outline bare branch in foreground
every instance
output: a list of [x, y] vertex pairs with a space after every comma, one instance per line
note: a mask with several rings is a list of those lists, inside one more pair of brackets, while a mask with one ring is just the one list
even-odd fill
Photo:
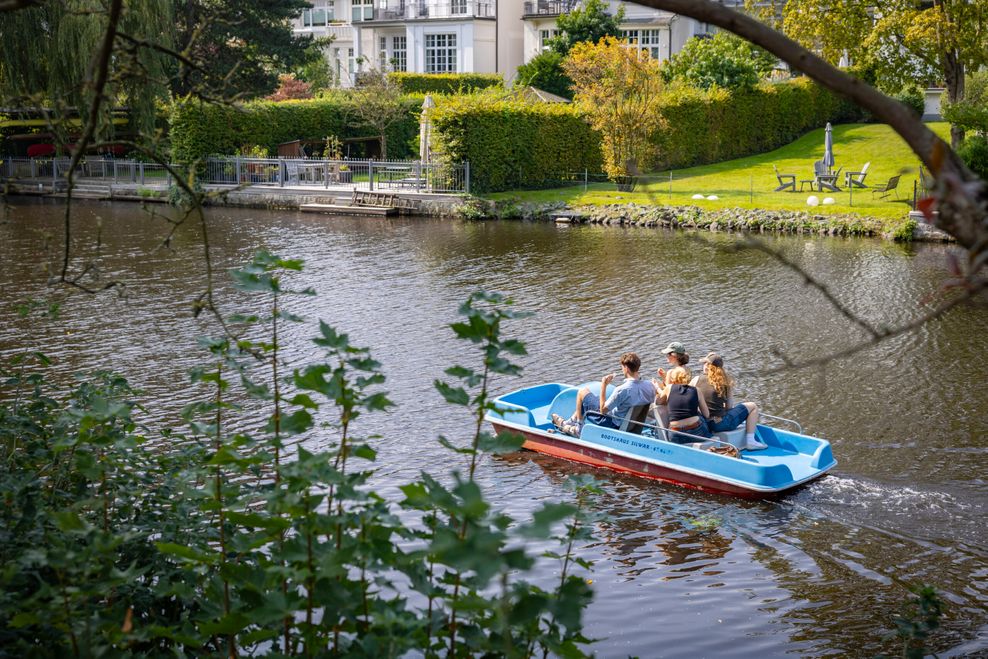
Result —
[[6, 12], [41, 6], [41, 0], [0, 0], [0, 12]]
[[[872, 347], [888, 339], [910, 332], [944, 316], [950, 310], [973, 299], [988, 289], [988, 278], [964, 279], [961, 284], [954, 282], [948, 283], [943, 290], [960, 288], [963, 292], [955, 297], [945, 300], [928, 312], [905, 324], [891, 328], [876, 328], [853, 313], [832, 294], [826, 286], [780, 252], [770, 247], [761, 241], [749, 238], [745, 241], [746, 246], [763, 252], [800, 275], [806, 284], [818, 290], [837, 311], [851, 322], [860, 327], [869, 334], [870, 338], [843, 348], [838, 352], [822, 354], [805, 360], [794, 359], [779, 349], [772, 349], [771, 353], [781, 359], [784, 365], [756, 371], [758, 375], [768, 375], [785, 371], [815, 366], [822, 366], [838, 359], [849, 357]], [[732, 249], [741, 249], [745, 246], [739, 245]]]

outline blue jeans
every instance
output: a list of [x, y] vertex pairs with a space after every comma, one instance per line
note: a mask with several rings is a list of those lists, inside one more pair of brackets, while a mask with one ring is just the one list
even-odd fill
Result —
[[745, 405], [739, 403], [725, 413], [721, 420], [716, 422], [711, 421], [709, 424], [709, 430], [713, 433], [733, 430], [746, 420], [749, 415], [749, 411]]
[[582, 401], [582, 412], [584, 422], [600, 426], [619, 429], [620, 425], [611, 416], [605, 415], [600, 413], [600, 401], [599, 396], [589, 391]]
[[708, 427], [707, 421], [704, 417], [700, 416], [700, 424], [695, 428], [681, 431], [689, 436], [681, 434], [675, 430], [670, 428], [667, 432], [671, 442], [679, 444], [691, 443], [697, 441], [696, 437], [707, 438], [712, 437], [712, 433]]

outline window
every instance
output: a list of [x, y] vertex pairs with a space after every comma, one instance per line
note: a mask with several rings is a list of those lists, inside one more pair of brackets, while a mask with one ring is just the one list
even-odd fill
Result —
[[661, 30], [657, 29], [645, 29], [643, 30], [622, 30], [621, 36], [629, 42], [629, 47], [636, 47], [649, 53], [652, 58], [656, 59], [660, 59], [660, 38]]
[[434, 34], [425, 36], [425, 73], [456, 73], [457, 67], [456, 34]]
[[373, 0], [351, 0], [351, 18], [354, 23], [366, 20], [373, 20]]
[[356, 73], [357, 67], [356, 60], [354, 56], [354, 48], [348, 48], [348, 63], [347, 70], [351, 77]]
[[452, 15], [463, 15], [468, 13], [467, 0], [451, 0], [450, 6]]
[[334, 1], [330, 0], [324, 4], [303, 10], [302, 15], [302, 23], [303, 27], [324, 27], [330, 22], [334, 20]]
[[335, 75], [337, 82], [341, 81], [342, 77], [341, 50], [340, 48], [333, 48], [333, 55], [335, 63]]
[[549, 41], [559, 35], [559, 29], [541, 29], [540, 32], [540, 48], [545, 51], [549, 46]]
[[378, 66], [379, 70], [383, 72], [387, 69], [388, 60], [387, 55], [387, 38], [384, 36], [379, 36], [379, 45]]
[[403, 72], [407, 70], [407, 45], [406, 36], [394, 36], [392, 42], [392, 65], [394, 71]]

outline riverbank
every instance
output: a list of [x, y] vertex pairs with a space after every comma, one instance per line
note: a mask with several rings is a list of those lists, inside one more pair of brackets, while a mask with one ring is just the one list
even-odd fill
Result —
[[708, 209], [690, 205], [649, 205], [633, 203], [571, 206], [562, 202], [526, 203], [513, 200], [484, 200], [475, 198], [467, 201], [460, 210], [461, 214], [468, 219], [518, 219], [552, 221], [576, 224], [593, 224], [672, 228], [717, 231], [742, 231], [763, 233], [810, 234], [830, 236], [869, 236], [903, 242], [914, 241], [953, 242], [952, 237], [924, 221], [921, 214], [911, 213], [897, 221], [863, 216], [851, 213], [817, 214], [803, 211], [729, 208]]
[[[534, 203], [508, 199], [492, 200], [460, 195], [413, 192], [398, 192], [393, 195], [411, 203], [403, 211], [429, 217], [458, 217], [470, 220], [518, 220], [687, 229], [716, 231], [741, 231], [761, 233], [812, 234], [827, 236], [868, 236], [903, 242], [913, 241], [952, 242], [954, 238], [925, 222], [920, 214], [912, 213], [898, 220], [869, 217], [851, 213], [826, 214], [792, 210], [737, 208], [703, 208], [691, 205], [659, 205], [634, 203], [593, 205], [572, 205], [557, 201]], [[206, 205], [243, 208], [298, 210], [304, 205], [315, 204], [349, 205], [352, 191], [326, 189], [315, 186], [232, 186], [210, 185], [203, 187], [208, 194]], [[172, 194], [168, 187], [160, 185], [119, 184], [95, 186], [82, 183], [74, 193], [74, 198], [145, 203], [169, 203]], [[33, 183], [23, 184], [9, 183], [7, 193], [63, 199], [66, 195]]]

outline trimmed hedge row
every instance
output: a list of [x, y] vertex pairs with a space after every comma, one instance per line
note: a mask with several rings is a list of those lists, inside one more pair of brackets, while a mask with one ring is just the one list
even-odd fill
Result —
[[[276, 154], [278, 144], [298, 139], [321, 140], [331, 135], [341, 138], [372, 136], [374, 131], [362, 126], [354, 114], [350, 100], [342, 96], [319, 99], [281, 102], [261, 101], [249, 103], [239, 108], [204, 104], [195, 101], [177, 102], [172, 106], [169, 119], [172, 156], [177, 162], [190, 162], [206, 156], [235, 154], [246, 145], [259, 145], [271, 155]], [[418, 120], [422, 103], [421, 98], [406, 98], [401, 101], [407, 107], [408, 117], [392, 126], [387, 135], [389, 159], [417, 158], [417, 147], [413, 149], [419, 130]]]
[[599, 137], [570, 104], [534, 104], [519, 100], [496, 99], [488, 95], [448, 97], [439, 102], [432, 114], [433, 145], [436, 153], [452, 162], [469, 161], [471, 169], [471, 191], [480, 193], [522, 188], [553, 187], [568, 177], [586, 170], [597, 172], [601, 170], [602, 163]]
[[[479, 193], [514, 189], [552, 187], [570, 175], [588, 169], [591, 173], [601, 171], [600, 136], [584, 122], [573, 106], [558, 104], [529, 104], [519, 101], [492, 100], [491, 96], [482, 94], [472, 97], [454, 97], [441, 100], [435, 112], [433, 135], [439, 149], [452, 161], [470, 161], [472, 190]], [[657, 146], [660, 169], [677, 169], [747, 156], [779, 148], [827, 122], [858, 122], [863, 114], [858, 108], [805, 79], [764, 85], [743, 93], [717, 89], [705, 91], [687, 87], [670, 89], [660, 103], [666, 126], [648, 138]]]
[[493, 87], [503, 87], [503, 77], [499, 74], [467, 73], [432, 74], [400, 72], [393, 72], [388, 74], [388, 78], [399, 86], [404, 93], [429, 93], [448, 94], [465, 93]]
[[862, 111], [852, 103], [834, 95], [805, 78], [781, 83], [764, 83], [752, 90], [730, 92], [723, 89], [699, 90], [687, 87], [675, 88], [663, 99], [661, 111], [666, 121], [666, 128], [652, 136], [657, 149], [661, 169], [673, 169], [717, 162], [766, 152], [788, 144], [810, 130], [821, 127], [828, 121], [841, 123], [861, 120]]

